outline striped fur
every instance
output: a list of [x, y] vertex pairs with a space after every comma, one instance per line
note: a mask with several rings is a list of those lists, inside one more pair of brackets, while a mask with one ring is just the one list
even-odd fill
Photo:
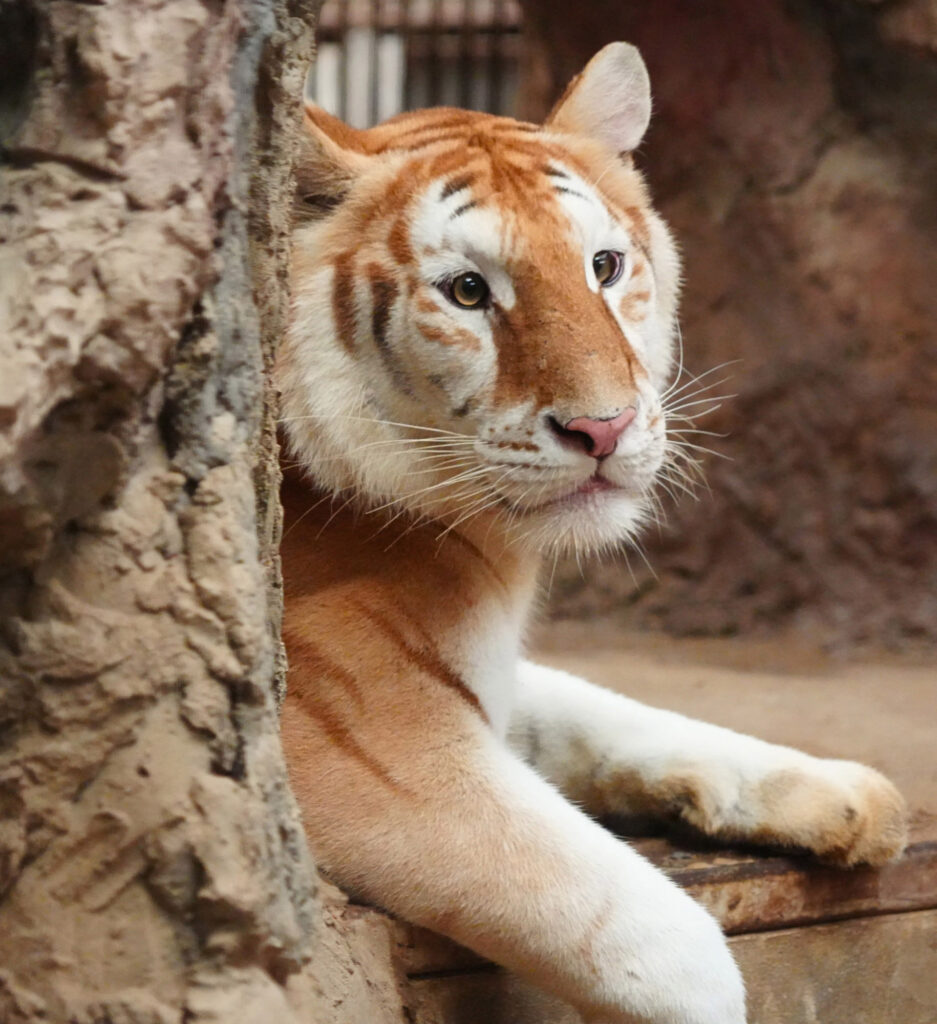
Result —
[[[345, 147], [339, 160], [359, 177], [346, 201], [327, 219], [316, 218], [322, 199], [317, 188], [312, 216], [296, 230], [297, 279], [293, 328], [280, 360], [290, 444], [325, 489], [354, 492], [366, 503], [389, 502], [446, 523], [487, 501], [497, 529], [535, 548], [600, 549], [634, 532], [647, 516], [650, 490], [664, 456], [665, 439], [660, 394], [672, 368], [678, 274], [676, 251], [635, 167], [595, 140], [492, 116], [444, 108], [404, 115], [367, 132], [355, 132], [317, 109], [306, 114], [314, 140], [326, 135]], [[595, 472], [594, 460], [561, 447], [550, 428], [550, 417], [564, 424], [577, 417], [609, 418], [629, 406], [637, 407], [637, 419], [601, 472], [613, 486], [600, 497], [575, 493]], [[488, 311], [456, 308], [438, 283], [468, 269], [484, 274], [495, 299]], [[611, 249], [626, 253], [627, 266], [617, 286], [600, 290], [590, 266], [593, 253]], [[318, 169], [322, 153], [313, 142], [312, 166]]]
[[[465, 943], [563, 996], [591, 1021], [743, 1024], [742, 982], [714, 921], [678, 888], [566, 799], [597, 812], [637, 810], [681, 817], [709, 834], [802, 844], [839, 863], [887, 860], [903, 844], [902, 803], [887, 781], [861, 766], [817, 759], [651, 709], [522, 660], [523, 637], [543, 552], [596, 550], [631, 537], [648, 514], [653, 486], [667, 455], [665, 387], [671, 374], [679, 271], [675, 249], [629, 156], [646, 129], [650, 103], [645, 67], [633, 47], [613, 43], [588, 64], [543, 127], [449, 108], [416, 112], [361, 133], [312, 108], [307, 115], [308, 142], [299, 167], [293, 317], [276, 366], [286, 435], [301, 472], [288, 474], [284, 495], [285, 634], [291, 666], [282, 735], [309, 838], [320, 864], [350, 891]], [[598, 459], [560, 427], [582, 417], [605, 421], [632, 408], [635, 415], [611, 454]], [[466, 273], [484, 276], [491, 302], [469, 309], [454, 302], [453, 280]], [[606, 288], [597, 280], [593, 256], [620, 252], [620, 276]]]

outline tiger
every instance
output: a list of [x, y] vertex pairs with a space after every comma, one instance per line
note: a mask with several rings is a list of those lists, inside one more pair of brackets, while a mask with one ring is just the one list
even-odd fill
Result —
[[588, 1021], [670, 1024], [744, 1024], [744, 982], [715, 918], [599, 820], [603, 815], [637, 813], [679, 820], [715, 839], [805, 848], [830, 863], [880, 865], [901, 854], [906, 838], [905, 805], [893, 785], [873, 769], [845, 760], [821, 759], [637, 702], [525, 658], [525, 638], [549, 555], [597, 552], [635, 539], [653, 513], [656, 489], [669, 460], [669, 403], [677, 361], [678, 250], [633, 159], [650, 121], [651, 95], [646, 65], [633, 45], [613, 42], [592, 58], [541, 124], [446, 107], [404, 113], [371, 129], [355, 129], [311, 104], [305, 110], [292, 245], [292, 313], [274, 368], [286, 445], [293, 461], [283, 486], [284, 637], [290, 665], [280, 727], [290, 775], [312, 852], [323, 871], [353, 896], [448, 937], [564, 999]]

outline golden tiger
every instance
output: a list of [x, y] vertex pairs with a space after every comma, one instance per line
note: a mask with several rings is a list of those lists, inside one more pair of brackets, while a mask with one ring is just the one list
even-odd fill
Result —
[[650, 121], [650, 83], [638, 50], [620, 42], [605, 47], [574, 81], [542, 126], [453, 108], [417, 111], [361, 132], [314, 108], [308, 108], [294, 240], [293, 313], [276, 371], [289, 447], [303, 471], [285, 486], [285, 635], [291, 667], [281, 731], [308, 837], [319, 864], [348, 891], [456, 940], [561, 996], [591, 1021], [644, 1020], [669, 1024], [743, 1024], [744, 984], [714, 918], [650, 864], [588, 815], [640, 810], [679, 816], [711, 836], [796, 845], [840, 864], [881, 863], [899, 854], [905, 840], [905, 810], [898, 792], [878, 773], [855, 763], [820, 759], [643, 705], [524, 659], [524, 636], [544, 552], [600, 550], [635, 535], [653, 507], [655, 485], [668, 463], [668, 382], [673, 374], [679, 271], [676, 249], [631, 158]]

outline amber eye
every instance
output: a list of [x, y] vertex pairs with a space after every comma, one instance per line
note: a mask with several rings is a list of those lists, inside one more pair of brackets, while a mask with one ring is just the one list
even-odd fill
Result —
[[603, 250], [594, 255], [592, 263], [594, 272], [599, 285], [603, 287], [608, 287], [615, 283], [620, 277], [624, 266], [624, 255], [618, 251]]
[[444, 289], [447, 295], [453, 303], [464, 308], [477, 308], [483, 306], [488, 300], [490, 293], [489, 286], [483, 277], [475, 272], [465, 272], [448, 281]]

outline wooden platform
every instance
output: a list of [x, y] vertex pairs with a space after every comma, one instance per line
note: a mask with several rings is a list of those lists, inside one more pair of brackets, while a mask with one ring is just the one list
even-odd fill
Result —
[[[614, 687], [625, 664], [642, 673], [623, 688], [641, 698], [751, 731], [778, 742], [794, 742], [816, 753], [860, 758], [889, 773], [906, 794], [913, 809], [912, 842], [902, 859], [881, 869], [838, 870], [821, 866], [810, 858], [715, 848], [654, 838], [635, 839], [633, 844], [708, 907], [721, 921], [747, 981], [750, 1024], [937, 1024], [937, 786], [937, 671], [925, 665], [804, 662], [791, 652], [742, 652], [730, 643], [734, 665], [717, 656], [720, 647], [671, 644], [662, 652], [623, 653], [589, 641], [589, 633], [572, 634], [575, 648], [568, 633], [547, 659]], [[322, 947], [322, 1013], [315, 1024], [581, 1024], [576, 1012], [447, 940], [365, 908], [347, 904], [337, 890], [327, 889], [329, 923]]]

